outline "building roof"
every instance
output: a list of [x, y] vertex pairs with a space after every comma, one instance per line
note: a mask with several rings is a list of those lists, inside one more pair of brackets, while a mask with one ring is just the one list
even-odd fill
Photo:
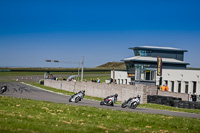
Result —
[[128, 49], [134, 49], [132, 50], [138, 49], [142, 49], [155, 50], [169, 51], [175, 51], [188, 52], [187, 50], [179, 49], [179, 48], [165, 47], [151, 46], [140, 46], [136, 47], [132, 47]]
[[[146, 62], [157, 62], [157, 57], [152, 57], [138, 56], [133, 56], [135, 57], [126, 58], [121, 61], [131, 61]], [[178, 60], [170, 58], [162, 58], [162, 62], [164, 63], [179, 64], [184, 64], [188, 65], [190, 64], [183, 61]]]

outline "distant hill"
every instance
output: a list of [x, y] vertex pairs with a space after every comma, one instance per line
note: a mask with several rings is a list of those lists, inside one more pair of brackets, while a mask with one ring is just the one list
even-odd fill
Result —
[[187, 69], [194, 70], [200, 70], [200, 68], [192, 68], [188, 67]]
[[126, 68], [126, 66], [124, 62], [109, 62], [107, 63], [106, 63], [102, 65], [96, 67], [96, 68], [103, 69], [114, 69], [112, 68], [116, 69], [125, 70]]

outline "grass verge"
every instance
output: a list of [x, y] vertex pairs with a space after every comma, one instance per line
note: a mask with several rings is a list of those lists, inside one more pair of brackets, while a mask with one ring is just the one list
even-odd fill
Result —
[[61, 104], [48, 102], [24, 99], [2, 96], [0, 96], [0, 132], [19, 132], [28, 133], [32, 132], [37, 133], [75, 132], [88, 133], [110, 133], [141, 132], [146, 132], [150, 133], [155, 132], [173, 132], [182, 133], [189, 132], [198, 133], [200, 129], [200, 119], [191, 118], [175, 117], [168, 116], [156, 114], [150, 114], [127, 112], [119, 111], [107, 109], [103, 109], [92, 107], [74, 106], [65, 104]]
[[200, 109], [187, 109], [179, 108], [168, 106], [156, 104], [150, 103], [146, 104], [140, 104], [139, 107], [144, 108], [148, 108], [155, 109], [164, 110], [176, 112], [180, 112], [193, 113], [200, 114]]
[[[164, 110], [178, 112], [194, 113], [200, 114], [200, 110], [198, 109], [185, 109], [179, 108], [168, 106], [161, 105], [148, 103], [149, 104], [141, 104], [137, 107], [145, 108], [149, 108], [154, 109]], [[42, 85], [38, 84], [40, 83], [30, 82], [25, 82], [28, 84], [38, 87], [48, 90], [55, 92], [56, 92], [68, 95], [72, 95], [74, 93], [72, 92], [71, 92], [63, 90], [57, 89], [50, 87], [49, 87]], [[85, 98], [88, 99], [92, 100], [101, 101], [104, 99], [102, 98], [101, 98], [89, 96], [86, 95]], [[121, 104], [123, 103], [119, 101], [118, 100], [116, 104]]]

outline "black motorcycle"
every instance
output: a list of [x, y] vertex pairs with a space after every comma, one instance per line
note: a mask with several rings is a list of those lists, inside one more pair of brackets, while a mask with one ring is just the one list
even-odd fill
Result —
[[1, 94], [2, 94], [7, 91], [7, 86], [6, 85], [2, 87], [1, 86], [0, 93]]

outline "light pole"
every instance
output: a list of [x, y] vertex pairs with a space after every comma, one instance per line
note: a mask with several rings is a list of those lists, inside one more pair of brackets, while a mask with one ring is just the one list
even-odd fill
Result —
[[82, 68], [81, 79], [81, 83], [83, 80], [83, 75], [84, 63], [84, 55], [82, 58]]
[[[66, 63], [79, 64], [78, 73], [78, 81], [79, 79], [79, 73], [80, 63], [82, 66], [81, 79], [81, 83], [83, 80], [83, 76], [84, 62], [84, 55], [82, 58], [82, 62], [77, 62], [75, 61], [71, 62], [67, 62], [63, 61], [62, 63]], [[52, 62], [59, 63], [62, 61], [56, 60], [44, 60], [47, 62]]]

